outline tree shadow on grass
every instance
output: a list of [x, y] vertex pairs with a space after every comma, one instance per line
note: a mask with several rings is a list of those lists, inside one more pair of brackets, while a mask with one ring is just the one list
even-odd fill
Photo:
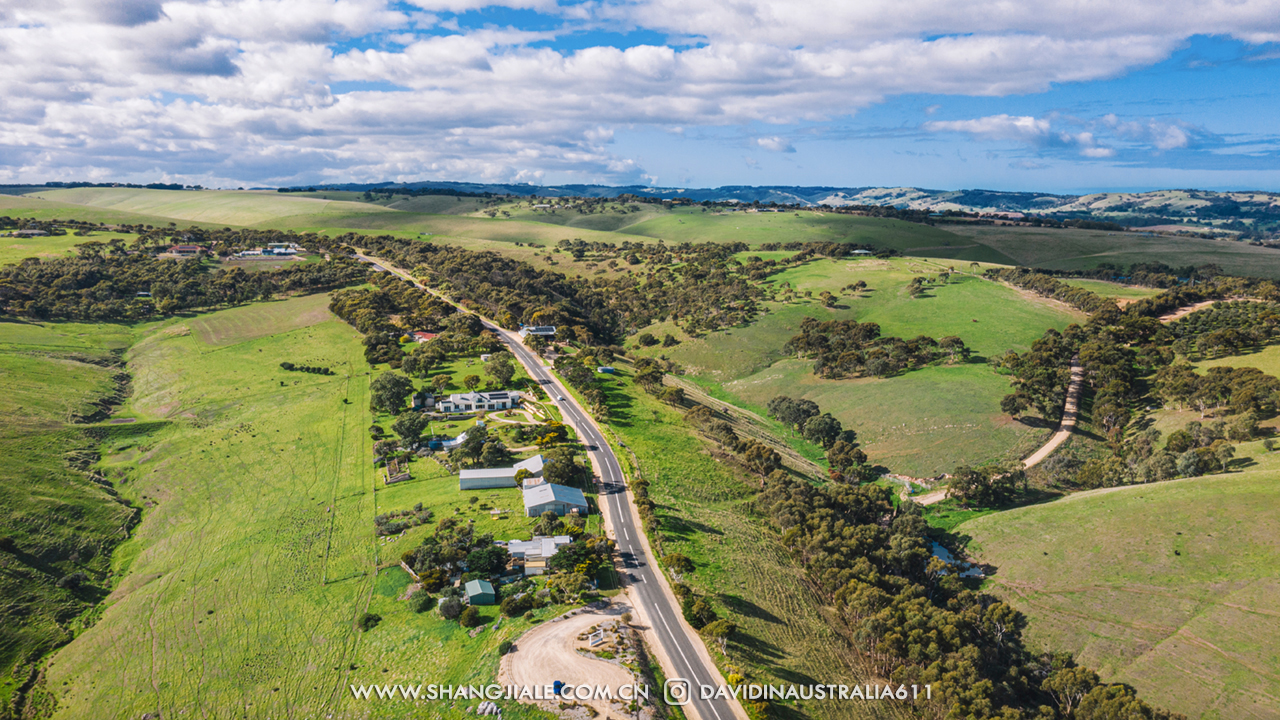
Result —
[[781, 660], [786, 655], [776, 645], [755, 636], [740, 631], [734, 634], [734, 642], [753, 663], [765, 665], [773, 665], [773, 661]]
[[722, 593], [717, 597], [725, 607], [740, 615], [757, 619], [780, 625], [783, 621], [775, 615], [756, 604], [739, 596]]
[[[676, 536], [686, 540], [696, 533], [721, 536], [723, 532], [706, 524], [677, 515], [665, 515], [662, 520], [662, 530], [664, 535]], [[663, 510], [673, 510], [675, 509], [663, 506]]]

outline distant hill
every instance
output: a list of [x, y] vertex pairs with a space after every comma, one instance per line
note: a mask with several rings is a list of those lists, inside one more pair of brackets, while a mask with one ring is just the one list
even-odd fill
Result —
[[1082, 195], [998, 191], [978, 189], [944, 190], [906, 187], [763, 186], [725, 186], [714, 188], [691, 188], [589, 185], [581, 184], [542, 186], [521, 183], [505, 184], [434, 182], [317, 185], [321, 189], [382, 192], [434, 190], [481, 194], [553, 197], [615, 197], [627, 194], [668, 199], [685, 198], [697, 202], [708, 201], [813, 206], [875, 205], [936, 212], [955, 211], [985, 213], [1026, 213], [1058, 218], [1092, 218], [1141, 227], [1189, 223], [1190, 229], [1210, 227], [1249, 236], [1274, 235], [1280, 228], [1280, 193], [1253, 191], [1218, 192], [1186, 189], [1128, 193], [1097, 193]]

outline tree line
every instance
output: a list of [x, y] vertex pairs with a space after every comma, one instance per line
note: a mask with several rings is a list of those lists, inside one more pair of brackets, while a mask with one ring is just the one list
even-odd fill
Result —
[[1150, 706], [1127, 685], [1102, 683], [1095, 671], [1077, 665], [1069, 654], [1032, 651], [1023, 640], [1026, 617], [992, 595], [970, 589], [952, 566], [932, 556], [926, 523], [914, 502], [895, 508], [888, 487], [834, 483], [822, 487], [782, 474], [771, 475], [753, 503], [782, 534], [783, 542], [805, 568], [807, 576], [836, 609], [839, 617], [877, 674], [896, 684], [933, 685], [933, 699], [914, 701], [924, 717], [1103, 720], [1120, 717], [1165, 720], [1182, 717]]

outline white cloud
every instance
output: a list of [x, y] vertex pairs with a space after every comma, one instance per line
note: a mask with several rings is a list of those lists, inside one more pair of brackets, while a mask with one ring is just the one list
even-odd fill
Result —
[[[510, 178], [574, 172], [586, 179], [639, 179], [644, 169], [607, 149], [617, 128], [649, 125], [671, 132], [708, 126], [787, 124], [841, 117], [900, 93], [928, 93], [990, 96], [1043, 91], [1056, 84], [1110, 77], [1163, 59], [1190, 35], [1217, 33], [1256, 42], [1280, 38], [1280, 0], [1140, 0], [1128, 3], [979, 0], [843, 1], [604, 0], [562, 8], [551, 0], [180, 0], [56, 0], [0, 8], [0, 150], [7, 179], [94, 174], [109, 168], [228, 179], [233, 184], [329, 175], [355, 179], [436, 176]], [[1102, 157], [1115, 155], [1114, 141], [1166, 151], [1196, 146], [1205, 132], [1179, 122], [1101, 121], [1069, 128], [1053, 118], [995, 115], [986, 118], [929, 122], [926, 129]], [[645, 28], [699, 41], [687, 46], [590, 47], [565, 53], [536, 45], [564, 34], [599, 29]], [[560, 16], [556, 30], [488, 26], [469, 30], [448, 14], [492, 6], [529, 9]], [[761, 150], [795, 152], [782, 134], [755, 138]]]
[[755, 139], [755, 144], [759, 147], [763, 149], [775, 152], [790, 153], [797, 152], [790, 141], [779, 136], [769, 136]]

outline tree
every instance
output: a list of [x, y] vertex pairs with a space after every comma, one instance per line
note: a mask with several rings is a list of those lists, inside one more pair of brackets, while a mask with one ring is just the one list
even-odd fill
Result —
[[365, 612], [358, 618], [357, 623], [358, 626], [361, 631], [367, 631], [371, 630], [379, 624], [382, 620], [381, 616], [373, 613]]
[[533, 534], [540, 536], [552, 536], [558, 533], [563, 524], [560, 517], [553, 511], [548, 510], [541, 514], [533, 529]]
[[478, 608], [474, 606], [467, 606], [460, 614], [458, 618], [459, 623], [462, 627], [469, 628], [475, 628], [482, 624], [483, 619], [480, 615]]
[[1069, 717], [1080, 702], [1100, 681], [1099, 677], [1096, 672], [1083, 667], [1064, 667], [1053, 672], [1043, 681], [1041, 688], [1050, 694], [1062, 712], [1065, 717]]
[[413, 410], [400, 413], [393, 422], [391, 427], [407, 444], [417, 443], [426, 429], [430, 423], [425, 414]]
[[679, 406], [683, 405], [685, 398], [685, 393], [681, 387], [665, 387], [659, 394], [658, 397], [661, 401], [672, 405]]
[[384, 373], [373, 380], [370, 385], [371, 405], [374, 409], [391, 414], [399, 414], [404, 407], [407, 399], [414, 391], [413, 382], [407, 377], [399, 373], [392, 371]]
[[466, 375], [463, 380], [463, 384], [468, 390], [473, 391], [481, 384], [481, 378], [477, 375]]
[[503, 352], [492, 355], [490, 359], [484, 366], [485, 371], [489, 376], [494, 378], [497, 383], [505, 387], [511, 383], [515, 373], [515, 369], [512, 363], [512, 356], [508, 353]]
[[521, 615], [531, 610], [533, 606], [533, 596], [529, 593], [523, 593], [517, 596], [512, 596], [503, 600], [500, 606], [500, 610], [502, 614], [508, 617], [515, 617]]
[[838, 439], [843, 429], [841, 423], [828, 413], [822, 415], [811, 417], [805, 420], [802, 429], [802, 433], [805, 439], [816, 444], [820, 444], [825, 449], [830, 449]]
[[436, 600], [426, 589], [419, 589], [412, 594], [409, 599], [409, 606], [412, 611], [416, 613], [421, 613], [431, 610], [436, 604]]
[[666, 555], [662, 558], [662, 562], [667, 568], [676, 573], [685, 574], [692, 572], [694, 569], [694, 562], [684, 554], [672, 552]]
[[467, 557], [467, 566], [470, 571], [483, 573], [487, 575], [493, 575], [502, 571], [506, 566], [509, 559], [509, 555], [506, 549], [497, 545], [491, 545], [470, 552]]
[[448, 597], [439, 602], [439, 610], [442, 617], [452, 620], [458, 618], [463, 611], [465, 606], [459, 598], [455, 597]]
[[767, 403], [766, 408], [770, 415], [781, 422], [791, 427], [798, 429], [802, 427], [806, 420], [820, 414], [819, 406], [812, 401], [804, 399], [795, 399], [785, 396], [776, 396]]
[[481, 464], [487, 467], [499, 467], [504, 465], [510, 460], [511, 454], [507, 449], [503, 443], [497, 440], [491, 440], [483, 443], [480, 459]]
[[737, 628], [735, 624], [728, 620], [724, 619], [718, 619], [707, 624], [702, 630], [703, 634], [716, 640], [721, 648], [722, 652], [726, 649], [727, 643], [736, 632]]
[[431, 382], [437, 394], [442, 392], [451, 384], [452, 380], [450, 376], [446, 374], [440, 374], [433, 377]]
[[651, 333], [646, 332], [640, 334], [637, 338], [637, 342], [644, 347], [650, 347], [659, 343], [659, 340]]
[[673, 347], [679, 344], [680, 341], [671, 334], [668, 333], [663, 336], [662, 345], [665, 348]]

